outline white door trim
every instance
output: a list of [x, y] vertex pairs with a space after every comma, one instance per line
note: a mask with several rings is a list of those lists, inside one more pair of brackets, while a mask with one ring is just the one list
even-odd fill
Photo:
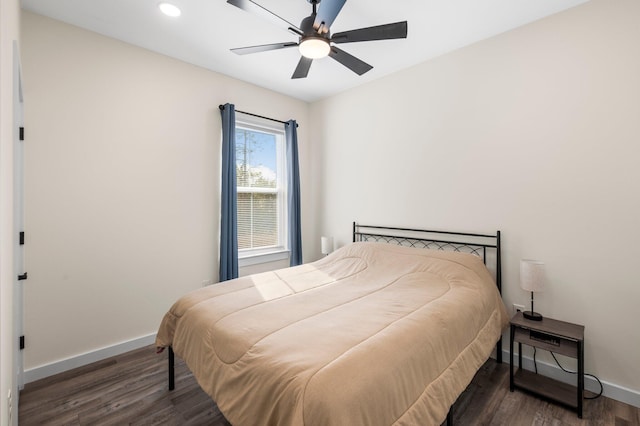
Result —
[[[14, 191], [13, 195], [14, 215], [13, 219], [14, 225], [14, 273], [13, 305], [14, 351], [13, 356], [14, 390], [21, 390], [24, 386], [24, 369], [22, 353], [18, 343], [20, 338], [23, 334], [23, 288], [25, 281], [18, 280], [18, 275], [24, 273], [24, 246], [20, 244], [19, 233], [24, 231], [24, 142], [20, 140], [20, 128], [24, 126], [24, 103], [22, 87], [20, 58], [18, 44], [14, 40], [13, 47], [13, 60], [14, 66], [13, 79], [14, 145], [13, 149], [14, 161]], [[14, 407], [18, 407], [18, 400], [19, 392], [15, 392], [14, 399]], [[14, 415], [13, 420], [16, 425], [18, 415]]]

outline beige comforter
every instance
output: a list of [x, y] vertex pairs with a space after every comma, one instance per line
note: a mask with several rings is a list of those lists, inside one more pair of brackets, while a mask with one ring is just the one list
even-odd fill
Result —
[[314, 263], [246, 277], [206, 287], [186, 295], [177, 301], [163, 319], [156, 342], [159, 347], [172, 346], [177, 356], [184, 359], [200, 385], [216, 402], [229, 421], [236, 426], [273, 425], [439, 425], [445, 418], [449, 408], [470, 382], [477, 370], [488, 358], [508, 321], [503, 302], [489, 273], [478, 257], [466, 254], [410, 248], [378, 243], [353, 243]]

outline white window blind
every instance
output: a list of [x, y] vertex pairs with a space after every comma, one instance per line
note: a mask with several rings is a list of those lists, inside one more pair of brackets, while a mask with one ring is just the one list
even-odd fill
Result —
[[283, 187], [284, 143], [283, 131], [244, 122], [236, 122], [236, 160], [238, 227], [238, 246], [241, 257], [270, 250], [284, 250], [284, 194]]

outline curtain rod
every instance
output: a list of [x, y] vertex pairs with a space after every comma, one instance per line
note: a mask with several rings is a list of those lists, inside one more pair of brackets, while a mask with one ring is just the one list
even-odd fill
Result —
[[[247, 112], [238, 110], [236, 108], [236, 112], [252, 116], [268, 120], [284, 124], [284, 125], [288, 125], [290, 123], [276, 119], [263, 116]], [[225, 106], [221, 104], [219, 107], [220, 110], [224, 110]], [[296, 122], [296, 127], [298, 127], [298, 125]]]

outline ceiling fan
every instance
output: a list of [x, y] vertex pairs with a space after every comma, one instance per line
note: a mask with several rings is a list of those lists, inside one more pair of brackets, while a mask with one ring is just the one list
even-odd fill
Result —
[[371, 70], [372, 66], [342, 50], [337, 48], [334, 44], [403, 38], [407, 38], [407, 21], [369, 27], [342, 32], [331, 35], [330, 27], [347, 0], [306, 0], [312, 4], [312, 14], [303, 19], [299, 27], [293, 24], [251, 0], [227, 0], [228, 3], [248, 12], [256, 14], [266, 18], [285, 28], [292, 33], [299, 36], [299, 42], [285, 42], [230, 49], [235, 53], [241, 55], [293, 47], [298, 46], [302, 55], [293, 74], [292, 79], [306, 78], [313, 60], [324, 57], [328, 55], [357, 74], [361, 75]]

